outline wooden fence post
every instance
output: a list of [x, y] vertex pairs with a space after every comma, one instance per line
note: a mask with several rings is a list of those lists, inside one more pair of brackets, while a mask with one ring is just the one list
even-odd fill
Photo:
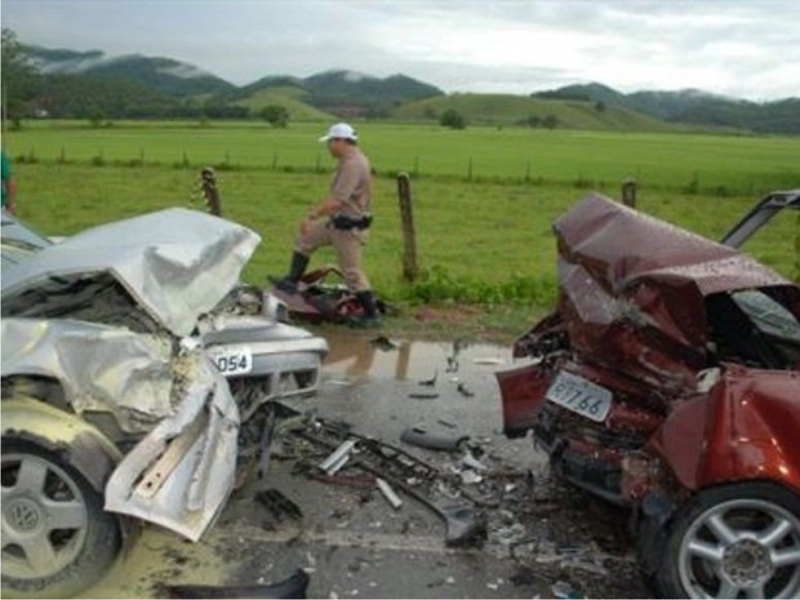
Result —
[[632, 208], [636, 208], [636, 195], [637, 191], [636, 180], [629, 178], [624, 180], [622, 186], [622, 201], [624, 205]]
[[208, 212], [213, 215], [218, 216], [222, 216], [221, 205], [221, 198], [217, 186], [217, 182], [215, 173], [213, 167], [204, 167], [201, 172], [201, 185], [203, 193], [205, 197]]
[[403, 242], [404, 246], [403, 257], [403, 279], [408, 282], [413, 282], [418, 276], [418, 270], [415, 235], [412, 205], [410, 178], [407, 173], [400, 173], [397, 177], [397, 182], [398, 196], [403, 234]]

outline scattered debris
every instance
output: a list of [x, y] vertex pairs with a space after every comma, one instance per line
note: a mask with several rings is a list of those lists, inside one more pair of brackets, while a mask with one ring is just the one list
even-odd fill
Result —
[[551, 589], [555, 598], [562, 599], [579, 599], [584, 597], [569, 583], [561, 580], [552, 585]]
[[448, 428], [449, 429], [456, 429], [457, 425], [456, 424], [442, 419], [438, 419], [437, 422], [438, 423], [443, 426]]
[[445, 522], [447, 529], [446, 546], [466, 546], [478, 543], [486, 539], [487, 535], [487, 524], [485, 515], [471, 506], [463, 505], [450, 506], [443, 508], [430, 506], [442, 517]]
[[489, 467], [484, 464], [477, 459], [469, 449], [467, 449], [464, 454], [460, 461], [464, 466], [480, 471], [488, 471]]
[[[343, 439], [358, 443], [359, 453], [347, 464], [348, 468], [360, 469], [379, 477], [395, 488], [414, 498], [434, 512], [445, 522], [447, 531], [445, 541], [446, 546], [467, 546], [479, 543], [487, 537], [486, 515], [477, 506], [483, 506], [482, 502], [460, 484], [459, 480], [449, 476], [430, 464], [400, 448], [372, 438], [352, 432], [344, 432], [319, 419], [313, 419], [307, 428], [294, 432], [298, 437], [307, 441], [342, 453]], [[442, 495], [451, 498], [459, 498], [460, 504], [441, 507], [436, 498]], [[330, 460], [337, 452], [325, 459]], [[414, 485], [407, 482], [414, 480]]]
[[492, 532], [492, 538], [502, 545], [510, 546], [522, 543], [528, 536], [525, 526], [518, 522], [516, 522], [507, 527], [498, 528]]
[[436, 370], [434, 375], [432, 378], [425, 380], [421, 380], [417, 383], [422, 386], [428, 386], [432, 387], [436, 385], [436, 383], [438, 375], [438, 370]]
[[386, 481], [381, 478], [377, 478], [376, 481], [378, 487], [393, 509], [398, 510], [402, 506], [403, 502]]
[[287, 497], [277, 489], [268, 489], [257, 492], [254, 497], [256, 501], [266, 507], [273, 516], [279, 521], [286, 517], [292, 520], [302, 520], [303, 514], [298, 505]]
[[341, 469], [346, 464], [349, 459], [349, 454], [356, 445], [356, 440], [351, 439], [344, 442], [330, 455], [318, 467], [328, 475], [333, 475]]
[[462, 396], [467, 397], [473, 397], [475, 394], [466, 387], [464, 383], [459, 383], [457, 386], [457, 390]]
[[500, 365], [504, 363], [503, 359], [491, 357], [485, 357], [483, 358], [475, 358], [473, 361], [474, 364], [479, 365], [489, 365], [491, 366], [496, 365]]
[[188, 599], [202, 598], [261, 599], [283, 598], [288, 599], [305, 599], [310, 578], [303, 569], [297, 569], [291, 576], [282, 581], [269, 585], [219, 586], [197, 585], [167, 585], [161, 584], [157, 586], [157, 597]]
[[408, 393], [408, 397], [413, 399], [428, 400], [440, 398], [438, 393]]
[[452, 452], [457, 451], [462, 443], [468, 440], [469, 436], [448, 437], [432, 433], [420, 427], [412, 427], [406, 429], [401, 436], [401, 441], [419, 447], [434, 450]]
[[485, 479], [480, 475], [470, 470], [466, 470], [459, 473], [461, 480], [464, 484], [475, 484], [480, 483]]

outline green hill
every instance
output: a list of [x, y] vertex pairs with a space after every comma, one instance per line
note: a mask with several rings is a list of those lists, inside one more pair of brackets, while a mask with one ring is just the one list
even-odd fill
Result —
[[249, 109], [253, 115], [257, 115], [265, 107], [271, 105], [280, 105], [288, 109], [291, 121], [330, 121], [336, 119], [331, 115], [305, 103], [309, 93], [301, 88], [294, 86], [277, 86], [258, 89], [245, 97], [235, 100], [231, 104]]
[[800, 134], [800, 97], [760, 103], [713, 94], [697, 89], [687, 89], [675, 91], [640, 91], [625, 95], [599, 83], [570, 85], [554, 90], [534, 93], [534, 97], [563, 100], [580, 98], [595, 102], [602, 101], [607, 106], [619, 106], [674, 123], [682, 123], [688, 126], [721, 129], [749, 130], [760, 133]]
[[546, 126], [547, 120], [559, 128], [598, 130], [641, 130], [660, 131], [675, 130], [675, 126], [655, 118], [622, 107], [587, 101], [569, 100], [553, 100], [506, 94], [482, 94], [464, 93], [436, 97], [404, 105], [394, 110], [391, 115], [396, 119], [414, 121], [421, 120], [436, 121], [445, 110], [454, 109], [465, 117], [468, 124], [483, 125], [513, 125]]

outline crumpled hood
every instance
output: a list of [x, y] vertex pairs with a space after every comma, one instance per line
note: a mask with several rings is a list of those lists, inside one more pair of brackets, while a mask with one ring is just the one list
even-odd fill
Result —
[[107, 272], [120, 282], [145, 310], [177, 336], [186, 336], [192, 332], [200, 315], [212, 310], [239, 280], [241, 271], [262, 238], [248, 228], [198, 211], [174, 208], [96, 227], [69, 238], [57, 245], [46, 248], [18, 265], [2, 269], [2, 299], [19, 295], [53, 277], [73, 277], [83, 274]]

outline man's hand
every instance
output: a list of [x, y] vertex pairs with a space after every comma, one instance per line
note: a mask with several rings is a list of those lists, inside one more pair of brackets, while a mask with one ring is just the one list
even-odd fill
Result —
[[309, 216], [301, 222], [300, 227], [300, 234], [302, 235], [306, 235], [311, 226], [312, 226], [313, 222], [312, 218]]

